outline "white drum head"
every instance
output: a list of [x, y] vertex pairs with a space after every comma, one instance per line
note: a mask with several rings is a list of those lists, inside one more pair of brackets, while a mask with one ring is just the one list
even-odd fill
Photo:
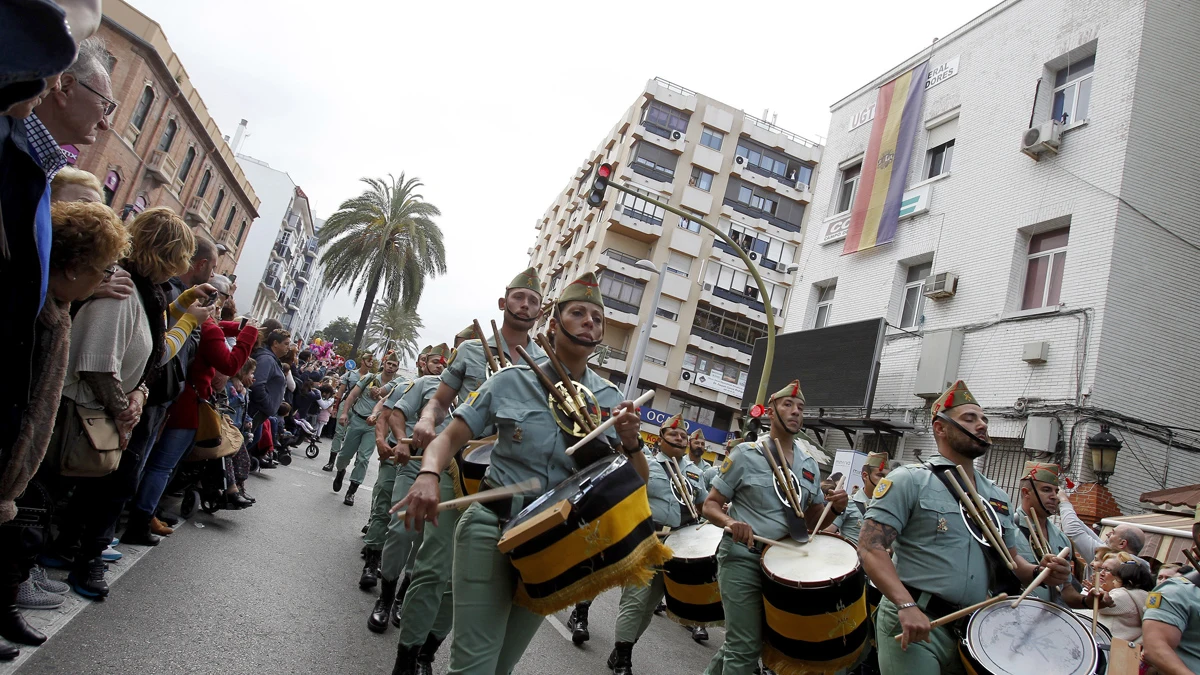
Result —
[[814, 534], [806, 545], [786, 540], [784, 546], [770, 546], [762, 557], [762, 567], [778, 579], [809, 585], [816, 585], [842, 578], [854, 571], [860, 565], [856, 548], [844, 539], [826, 534]]
[[1080, 621], [1076, 620], [1070, 611], [1036, 598], [1026, 598], [1015, 610], [1007, 600], [991, 605], [973, 613], [967, 628], [967, 644], [972, 656], [990, 672], [999, 675], [1091, 675], [1097, 668], [1098, 652], [1096, 644]]
[[671, 549], [675, 559], [700, 559], [715, 556], [724, 533], [723, 529], [708, 523], [697, 526], [691, 524], [671, 533], [665, 540], [665, 545]]
[[477, 464], [490, 465], [490, 457], [494, 448], [494, 443], [490, 443], [475, 448], [464, 454], [463, 459], [467, 462]]

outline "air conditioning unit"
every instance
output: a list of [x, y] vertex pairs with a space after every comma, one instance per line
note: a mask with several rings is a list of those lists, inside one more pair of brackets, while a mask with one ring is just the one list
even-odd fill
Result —
[[683, 133], [677, 130], [672, 130], [671, 134], [670, 136], [672, 140], [677, 141], [683, 138]]
[[739, 166], [743, 166], [747, 159], [743, 156], [739, 155], [734, 158], [735, 164]]
[[751, 261], [756, 261], [760, 258], [758, 252], [754, 251], [749, 251], [747, 254]]
[[802, 192], [811, 190], [809, 184], [797, 182], [795, 188], [795, 189]]
[[944, 272], [927, 277], [924, 283], [923, 295], [928, 298], [933, 299], [939, 299], [952, 297], [956, 294], [958, 279], [958, 275], [950, 272]]
[[1057, 154], [1060, 145], [1061, 125], [1058, 121], [1050, 120], [1038, 126], [1029, 128], [1023, 132], [1022, 141], [1022, 151], [1036, 160], [1041, 153], [1047, 151]]

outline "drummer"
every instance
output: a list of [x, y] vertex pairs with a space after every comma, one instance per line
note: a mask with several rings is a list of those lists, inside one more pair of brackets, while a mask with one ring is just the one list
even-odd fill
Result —
[[[763, 607], [760, 563], [761, 549], [752, 535], [778, 540], [789, 536], [789, 525], [783, 509], [793, 508], [779, 498], [783, 488], [777, 485], [772, 469], [764, 454], [765, 441], [742, 443], [732, 450], [713, 479], [711, 489], [703, 505], [703, 515], [713, 524], [731, 530], [722, 540], [717, 555], [719, 568], [718, 580], [726, 621], [726, 639], [704, 672], [710, 675], [748, 675], [754, 672], [761, 652]], [[835, 514], [844, 512], [848, 502], [846, 493], [840, 489], [823, 496], [819, 488], [819, 468], [815, 459], [806, 452], [798, 436], [803, 424], [804, 396], [796, 379], [770, 397], [766, 408], [770, 419], [770, 436], [778, 442], [785, 463], [799, 489], [798, 495], [808, 528], [815, 528], [827, 498]]]
[[[647, 482], [647, 493], [655, 528], [660, 531], [664, 528], [675, 530], [681, 526], [695, 522], [680, 490], [673, 482], [677, 463], [683, 459], [688, 450], [688, 437], [681, 414], [677, 414], [667, 420], [660, 429], [658, 452], [649, 463], [649, 478]], [[631, 653], [634, 645], [649, 626], [655, 608], [665, 594], [663, 574], [659, 569], [648, 586], [627, 586], [622, 589], [615, 629], [615, 646], [607, 662], [616, 675], [632, 675]], [[698, 473], [696, 479], [684, 478], [687, 482], [684, 488], [690, 492], [697, 513], [705, 500]]]
[[704, 488], [707, 493], [708, 483], [704, 478], [705, 472], [713, 468], [713, 464], [703, 458], [707, 445], [702, 430], [698, 428], [688, 437], [688, 450], [687, 457], [680, 462], [685, 473], [694, 481], [700, 481]]
[[[414, 565], [411, 584], [406, 594], [397, 598], [401, 614], [406, 617], [402, 622], [395, 666], [396, 673], [412, 673], [417, 661], [431, 663], [453, 617], [451, 578], [454, 533], [461, 511], [455, 509], [442, 514], [436, 525], [426, 527]], [[456, 349], [431, 396], [426, 401], [412, 430], [413, 443], [418, 447], [427, 447], [446, 424], [451, 406], [478, 389], [488, 377], [488, 366], [479, 335], [472, 324], [456, 335]], [[535, 269], [529, 268], [512, 279], [497, 304], [504, 317], [499, 332], [487, 341], [493, 351], [504, 351], [515, 364], [520, 358], [510, 351], [520, 344], [533, 358], [544, 358], [544, 352], [528, 335], [540, 314], [541, 284]], [[455, 498], [453, 479], [444, 470], [439, 482], [441, 500]], [[482, 431], [477, 437], [492, 435], [494, 428]]]
[[[498, 426], [498, 436], [484, 482], [488, 488], [515, 484], [534, 477], [543, 485], [535, 494], [468, 506], [455, 531], [455, 548], [452, 574], [454, 617], [449, 673], [491, 674], [512, 672], [544, 618], [512, 602], [517, 575], [509, 559], [496, 548], [503, 525], [526, 504], [568, 478], [578, 467], [565, 452], [569, 440], [559, 429], [547, 402], [547, 393], [528, 365], [514, 365], [491, 377], [454, 410], [452, 423], [426, 447], [422, 469], [401, 508], [407, 508], [405, 519], [410, 527], [421, 527], [425, 521], [438, 523], [439, 479], [457, 450], [493, 423]], [[616, 415], [633, 404], [622, 400], [618, 389], [588, 368], [587, 359], [604, 338], [604, 307], [595, 275], [589, 272], [568, 285], [554, 306], [547, 330], [557, 357], [575, 380], [594, 393], [603, 415]], [[649, 472], [639, 432], [640, 422], [638, 414], [622, 415], [604, 436], [620, 446], [644, 480]]]
[[[1036, 560], [1030, 539], [1033, 519], [1029, 514], [1034, 514], [1040, 527], [1040, 535], [1055, 554], [1065, 548], [1074, 550], [1070, 539], [1050, 520], [1050, 516], [1058, 513], [1059, 501], [1059, 478], [1061, 470], [1058, 464], [1029, 461], [1024, 463], [1023, 476], [1020, 482], [1020, 507], [1014, 517], [1014, 522], [1020, 532], [1015, 545], [1018, 553], [1027, 560]], [[1084, 596], [1076, 586], [1077, 582], [1073, 575], [1069, 582], [1060, 589], [1043, 584], [1033, 591], [1032, 595], [1071, 608], [1090, 608], [1092, 601]], [[1102, 605], [1106, 602], [1101, 598]], [[1102, 591], [1096, 595], [1102, 596]]]
[[[1002, 536], [1017, 565], [1015, 574], [1022, 584], [1029, 584], [1042, 569], [1021, 557], [1015, 548], [1019, 534], [1012, 522], [1007, 494], [973, 467], [973, 460], [983, 455], [990, 444], [987, 416], [961, 379], [936, 400], [931, 409], [932, 429], [938, 452], [927, 464], [902, 466], [877, 484], [862, 525], [857, 547], [866, 574], [885, 596], [879, 606], [876, 621], [879, 663], [883, 675], [964, 672], [958, 653], [958, 642], [950, 624], [931, 630], [930, 620], [985, 600], [993, 590], [988, 552], [972, 535], [963, 520], [958, 502], [947, 486], [934, 474], [932, 466], [962, 466], [973, 479], [979, 495], [992, 504], [1001, 522]], [[1068, 562], [1048, 555], [1040, 563], [1051, 570], [1047, 583], [1054, 585], [1065, 583], [1071, 574]], [[903, 635], [900, 642], [884, 636]]]
[[[1187, 575], [1168, 578], [1160, 584], [1148, 596], [1143, 621], [1143, 659], [1164, 675], [1200, 675], [1200, 572], [1194, 570]], [[1197, 506], [1193, 528], [1193, 540], [1197, 551], [1200, 551], [1200, 506]]]
[[862, 488], [856, 491], [850, 501], [850, 506], [833, 521], [830, 531], [839, 533], [853, 544], [857, 544], [862, 521], [870, 500], [870, 496], [880, 481], [888, 475], [889, 471], [887, 464], [890, 456], [886, 453], [870, 453], [865, 460], [861, 470], [863, 482]]

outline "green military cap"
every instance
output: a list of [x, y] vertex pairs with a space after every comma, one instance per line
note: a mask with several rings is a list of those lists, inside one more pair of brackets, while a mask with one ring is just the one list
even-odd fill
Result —
[[689, 436], [689, 441], [694, 439], [699, 438], [703, 439], [703, 431], [698, 428]]
[[798, 398], [803, 404], [804, 400], [804, 396], [799, 384], [798, 380], [793, 380], [780, 390], [771, 395], [768, 404], [779, 398], [787, 398], [785, 397]]
[[591, 303], [603, 309], [604, 306], [596, 276], [593, 272], [588, 272], [576, 279], [565, 287], [556, 304], [560, 306], [571, 301], [579, 301]]
[[931, 410], [931, 419], [936, 418], [938, 413], [956, 406], [970, 404], [980, 405], [962, 380], [958, 380], [933, 403]]
[[520, 289], [526, 289], [534, 292], [541, 296], [542, 294], [542, 285], [538, 277], [537, 271], [534, 267], [530, 267], [514, 277], [505, 290], [509, 291], [515, 288]]
[[476, 332], [473, 324], [468, 326], [456, 334], [456, 339], [465, 340], [481, 338]]
[[434, 348], [432, 345], [428, 345], [420, 352], [419, 356], [425, 356], [429, 354]]
[[428, 357], [440, 357], [443, 361], [448, 360], [451, 354], [451, 349], [445, 342], [429, 348]]
[[686, 433], [686, 429], [681, 414], [676, 414], [665, 421], [660, 427], [660, 435], [668, 429], [683, 429]]
[[1057, 486], [1059, 485], [1059, 478], [1061, 470], [1059, 464], [1046, 463], [1034, 461], [1025, 461], [1023, 477], [1031, 480], [1048, 483]]
[[887, 453], [872, 452], [868, 454], [863, 466], [865, 468], [882, 469], [886, 464], [889, 458]]
[[380, 362], [383, 363], [390, 361], [399, 364], [399, 357], [394, 350], [389, 350], [383, 357]]

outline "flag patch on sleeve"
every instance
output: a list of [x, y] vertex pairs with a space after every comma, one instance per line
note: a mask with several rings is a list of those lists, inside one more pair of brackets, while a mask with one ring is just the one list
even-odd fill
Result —
[[1159, 609], [1161, 605], [1162, 595], [1160, 592], [1152, 592], [1148, 594], [1145, 607], [1148, 609]]
[[877, 485], [872, 496], [876, 499], [881, 498], [887, 494], [892, 484], [892, 480], [883, 477]]

